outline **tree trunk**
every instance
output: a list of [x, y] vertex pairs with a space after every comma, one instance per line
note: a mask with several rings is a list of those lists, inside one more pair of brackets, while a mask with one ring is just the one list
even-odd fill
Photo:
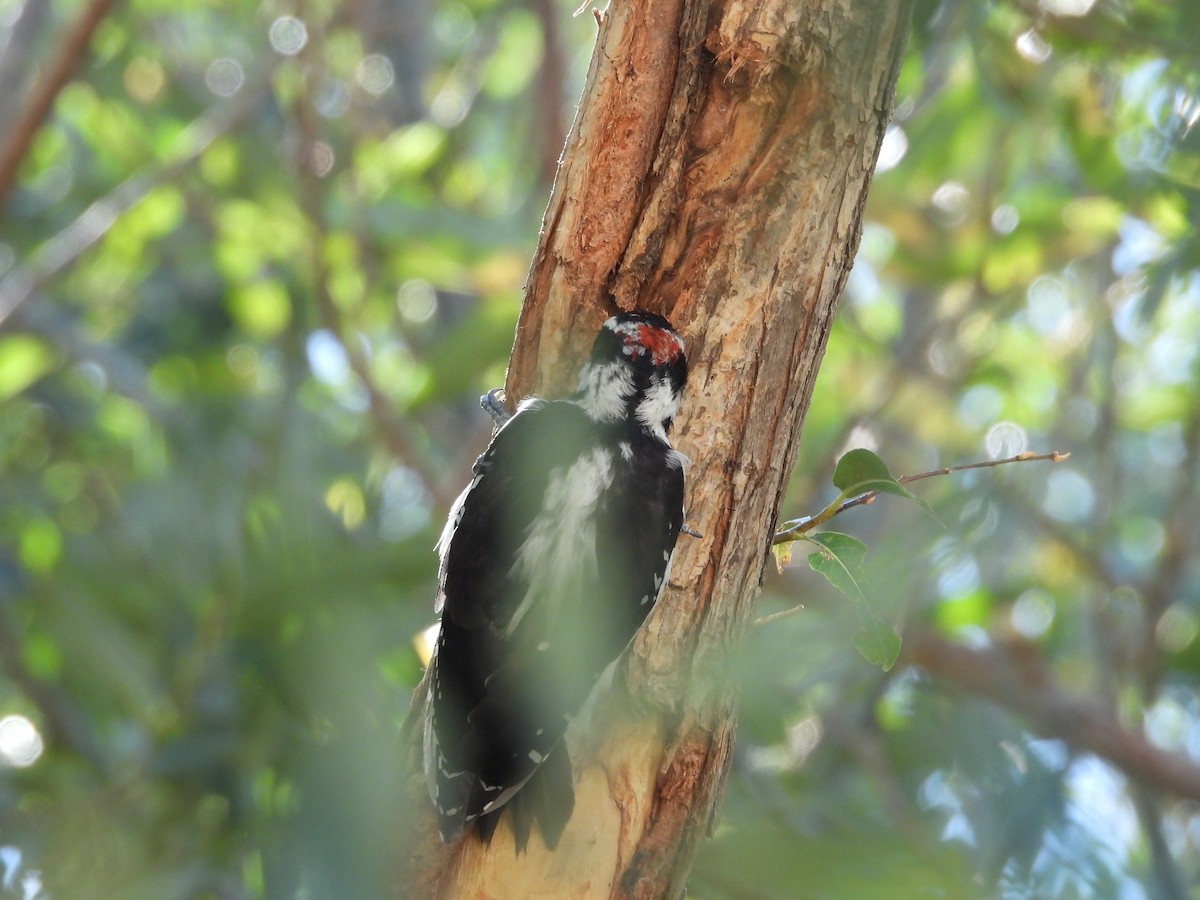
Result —
[[576, 810], [556, 853], [547, 852], [536, 834], [520, 858], [504, 823], [489, 846], [469, 836], [448, 849], [438, 845], [431, 814], [422, 819], [417, 849], [407, 856], [402, 895], [473, 897], [656, 897], [681, 895], [700, 840], [714, 824], [736, 732], [736, 688], [728, 667], [756, 600], [774, 525], [833, 313], [856, 252], [867, 189], [889, 114], [908, 21], [909, 3], [881, 0], [613, 0], [604, 16], [579, 111], [558, 174], [530, 276], [508, 375], [509, 397], [566, 394], [599, 322], [619, 308], [646, 308], [667, 315], [685, 338], [692, 374], [673, 443], [693, 460], [687, 473], [688, 523], [705, 537], [681, 537], [668, 589], [635, 642], [619, 677], [632, 701], [606, 703], [593, 748], [573, 759], [577, 780]]

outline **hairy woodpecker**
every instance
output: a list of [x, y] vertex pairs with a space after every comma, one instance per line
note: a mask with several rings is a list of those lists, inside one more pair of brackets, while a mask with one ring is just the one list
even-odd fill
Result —
[[523, 850], [535, 819], [548, 848], [554, 850], [574, 807], [573, 776], [563, 736], [607, 668], [622, 654], [662, 591], [683, 518], [683, 457], [667, 440], [688, 375], [683, 342], [666, 319], [646, 312], [630, 312], [605, 320], [580, 374], [577, 392], [565, 400], [525, 399], [474, 464], [473, 479], [454, 504], [438, 544], [440, 628], [431, 664], [429, 713], [425, 723], [424, 766], [443, 841], [454, 841], [470, 823], [487, 840], [508, 808], [518, 851]]

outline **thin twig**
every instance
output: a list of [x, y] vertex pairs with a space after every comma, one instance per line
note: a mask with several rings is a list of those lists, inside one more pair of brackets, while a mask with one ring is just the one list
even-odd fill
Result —
[[1044, 454], [1037, 454], [1027, 451], [1004, 459], [977, 462], [942, 468], [912, 475], [901, 476], [897, 479], [900, 483], [905, 484], [935, 476], [940, 476], [962, 471], [983, 468], [989, 468], [1012, 463], [1039, 461], [1061, 462], [1069, 458], [1071, 454], [1054, 451]]
[[77, 66], [84, 56], [96, 29], [117, 0], [91, 0], [65, 37], [53, 62], [45, 76], [36, 87], [25, 109], [13, 126], [9, 138], [0, 154], [0, 215], [2, 215], [5, 202], [16, 180], [17, 173], [44, 122], [51, 110], [58, 95], [69, 82]]
[[755, 619], [752, 624], [756, 627], [773, 623], [773, 622], [799, 614], [805, 610], [803, 603], [790, 608]]
[[[1008, 458], [963, 464], [900, 477], [896, 479], [902, 485], [925, 479], [973, 469], [988, 468], [1019, 462], [1048, 461], [1058, 463], [1069, 458], [1071, 454], [1054, 451], [1044, 454], [1035, 454], [1031, 452], [1024, 452]], [[772, 540], [772, 546], [796, 540], [816, 526], [854, 507], [871, 504], [879, 495], [879, 491], [871, 491], [845, 501], [829, 514], [818, 521], [818, 516], [806, 517], [791, 527], [776, 533]]]

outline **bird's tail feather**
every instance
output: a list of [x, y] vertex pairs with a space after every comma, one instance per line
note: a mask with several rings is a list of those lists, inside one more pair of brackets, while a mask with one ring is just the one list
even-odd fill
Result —
[[476, 832], [483, 841], [490, 842], [501, 816], [508, 810], [517, 852], [522, 854], [527, 846], [534, 822], [538, 824], [544, 843], [549, 850], [554, 851], [572, 814], [574, 806], [573, 774], [569, 757], [564, 746], [560, 743], [549, 754], [526, 784], [501, 808], [475, 819]]

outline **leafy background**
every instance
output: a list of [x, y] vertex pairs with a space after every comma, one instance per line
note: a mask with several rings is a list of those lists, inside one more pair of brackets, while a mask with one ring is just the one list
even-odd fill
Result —
[[[432, 622], [433, 545], [439, 520], [489, 433], [476, 397], [501, 382], [526, 268], [596, 26], [551, 0], [368, 0], [254, 4], [96, 0], [105, 15], [11, 183], [0, 184], [0, 897], [379, 897], [389, 879], [389, 849], [406, 816], [395, 783], [396, 737], [421, 666], [414, 638]], [[784, 517], [815, 513], [834, 498], [833, 465], [851, 447], [873, 448], [896, 474], [1030, 450], [1071, 451], [1071, 460], [962, 473], [912, 486], [934, 513], [891, 495], [829, 523], [868, 544], [862, 585], [877, 614], [906, 637], [927, 632], [981, 650], [1029, 655], [1078, 701], [1106, 710], [1150, 745], [1200, 756], [1200, 571], [1196, 448], [1200, 446], [1199, 21], [1187, 5], [1124, 0], [919, 2], [857, 263], [821, 371]], [[1200, 882], [1200, 800], [1144, 788], [1126, 772], [905, 661], [885, 673], [855, 652], [855, 607], [804, 565], [768, 574], [762, 615], [804, 607], [753, 629], [742, 652], [742, 736], [719, 827], [697, 862], [689, 890], [696, 897], [1189, 897]], [[84, 4], [0, 1], [0, 150], [16, 141], [31, 89], [59, 56]]]

